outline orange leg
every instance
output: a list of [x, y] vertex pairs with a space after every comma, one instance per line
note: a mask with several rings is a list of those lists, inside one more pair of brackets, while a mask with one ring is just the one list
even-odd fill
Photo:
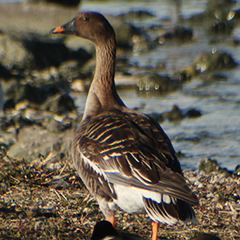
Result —
[[105, 219], [111, 223], [114, 228], [116, 221], [116, 220], [114, 215], [110, 216], [107, 216]]
[[159, 223], [157, 222], [152, 221], [151, 223], [152, 229], [152, 240], [157, 240], [158, 238], [158, 233]]

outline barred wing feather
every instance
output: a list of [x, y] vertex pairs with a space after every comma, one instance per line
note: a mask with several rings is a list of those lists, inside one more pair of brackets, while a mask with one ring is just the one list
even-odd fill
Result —
[[148, 116], [133, 112], [123, 113], [119, 110], [114, 109], [85, 120], [77, 131], [76, 136], [80, 136], [75, 141], [75, 145], [85, 158], [101, 170], [109, 183], [116, 183], [148, 190], [151, 186], [151, 190], [177, 198], [187, 202], [194, 206], [198, 201], [196, 197], [187, 186], [182, 174], [178, 160], [176, 159], [174, 150], [167, 136], [161, 128], [158, 123]]

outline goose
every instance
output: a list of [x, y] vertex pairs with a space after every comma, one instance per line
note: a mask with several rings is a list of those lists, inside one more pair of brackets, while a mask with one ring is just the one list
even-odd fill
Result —
[[135, 234], [131, 234], [123, 232], [117, 232], [116, 230], [109, 221], [103, 220], [98, 222], [97, 222], [95, 226], [94, 227], [93, 233], [91, 237], [91, 240], [145, 240], [139, 236]]
[[123, 239], [119, 237], [119, 235], [115, 229], [113, 228], [112, 224], [108, 221], [102, 220], [104, 221], [97, 222], [94, 228], [93, 233], [91, 239], [92, 240], [123, 240]]
[[87, 97], [83, 116], [79, 126], [76, 130], [72, 145], [72, 154], [74, 165], [80, 177], [91, 194], [95, 197], [106, 220], [114, 226], [116, 222], [115, 213], [118, 207], [128, 213], [147, 213], [151, 220], [152, 234], [151, 240], [157, 240], [159, 223], [173, 225], [177, 223], [195, 222], [196, 218], [192, 206], [199, 204], [196, 196], [188, 187], [174, 149], [170, 140], [159, 124], [153, 118], [135, 110], [127, 108], [117, 93], [115, 82], [116, 41], [114, 29], [103, 15], [97, 12], [80, 12], [69, 22], [51, 30], [51, 34], [64, 34], [73, 35], [93, 42], [96, 50], [96, 64], [94, 76]]

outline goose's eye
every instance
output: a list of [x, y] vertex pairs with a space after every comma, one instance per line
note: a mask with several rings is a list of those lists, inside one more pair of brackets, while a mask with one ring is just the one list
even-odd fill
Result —
[[89, 18], [87, 17], [83, 17], [83, 21], [89, 21]]

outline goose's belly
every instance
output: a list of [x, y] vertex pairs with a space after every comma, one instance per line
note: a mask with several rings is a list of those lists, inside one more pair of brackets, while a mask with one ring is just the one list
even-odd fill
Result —
[[114, 189], [116, 193], [118, 199], [114, 200], [115, 205], [116, 204], [124, 211], [129, 213], [144, 212], [144, 208], [143, 197], [141, 190], [137, 188], [124, 186], [120, 185], [114, 185]]

